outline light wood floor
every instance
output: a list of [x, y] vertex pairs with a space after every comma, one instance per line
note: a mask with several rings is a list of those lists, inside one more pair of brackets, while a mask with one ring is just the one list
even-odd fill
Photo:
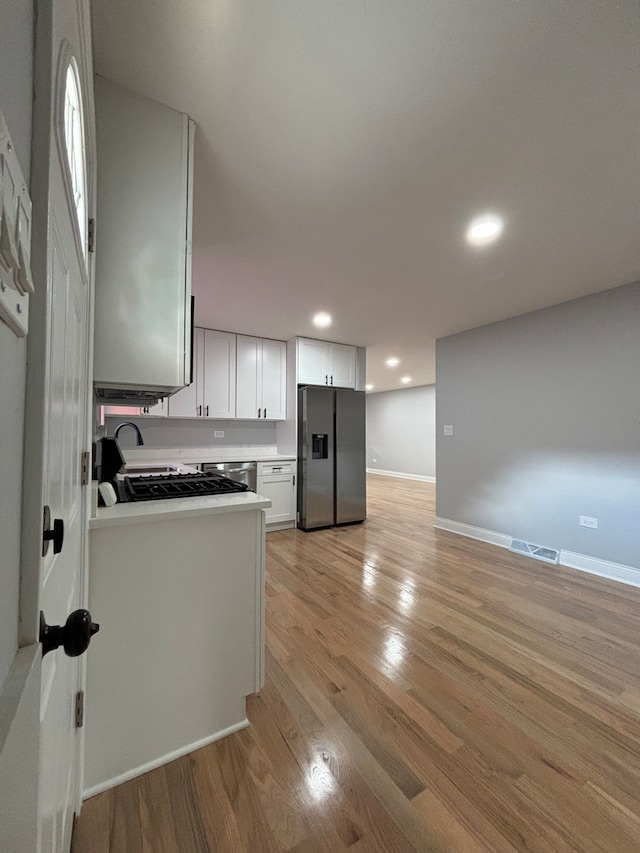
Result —
[[435, 486], [370, 475], [368, 517], [365, 525], [305, 534], [291, 530], [268, 535], [267, 685], [247, 702], [251, 727], [85, 803], [75, 831], [74, 853], [247, 853], [336, 851], [396, 853], [403, 851], [516, 851], [640, 853], [640, 590], [546, 564], [432, 528]]

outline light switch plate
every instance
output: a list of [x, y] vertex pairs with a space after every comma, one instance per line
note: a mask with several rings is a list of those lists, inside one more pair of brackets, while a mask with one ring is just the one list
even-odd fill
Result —
[[28, 332], [29, 307], [28, 294], [33, 292], [33, 284], [29, 264], [31, 233], [31, 202], [23, 175], [3, 116], [0, 111], [0, 317], [12, 330], [17, 337], [25, 337]]
[[28, 330], [29, 304], [27, 295], [20, 292], [14, 287], [12, 274], [0, 266], [0, 317], [12, 330], [17, 337], [27, 336]]
[[224, 430], [214, 430], [214, 438], [224, 438], [225, 434]]
[[444, 429], [443, 431], [445, 436], [452, 436], [453, 434], [453, 425], [444, 425]]

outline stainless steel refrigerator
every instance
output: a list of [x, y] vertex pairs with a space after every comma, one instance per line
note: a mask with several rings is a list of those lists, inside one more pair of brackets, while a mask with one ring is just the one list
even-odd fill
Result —
[[304, 530], [362, 522], [366, 516], [365, 393], [348, 389], [336, 389], [312, 386], [298, 388], [298, 527]]

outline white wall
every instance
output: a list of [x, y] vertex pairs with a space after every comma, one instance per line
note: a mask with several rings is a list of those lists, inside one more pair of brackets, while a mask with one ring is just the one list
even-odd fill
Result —
[[[18, 338], [0, 320], [0, 586], [0, 685], [4, 679], [12, 662], [17, 646], [23, 439], [26, 362], [26, 341]], [[0, 0], [0, 109], [3, 113], [25, 177], [29, 178], [31, 147], [33, 0]]]
[[[640, 282], [438, 340], [436, 347], [437, 395], [437, 516], [528, 541], [633, 568], [640, 568]], [[598, 530], [579, 526], [579, 515], [598, 518]], [[454, 425], [454, 436], [443, 436], [444, 424]]]
[[435, 478], [435, 386], [431, 385], [367, 395], [367, 465], [369, 469], [405, 474], [425, 478]]

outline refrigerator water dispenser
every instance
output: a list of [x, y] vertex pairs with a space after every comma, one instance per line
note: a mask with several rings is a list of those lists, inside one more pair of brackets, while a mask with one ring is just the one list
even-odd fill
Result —
[[328, 434], [312, 433], [312, 459], [328, 459]]

